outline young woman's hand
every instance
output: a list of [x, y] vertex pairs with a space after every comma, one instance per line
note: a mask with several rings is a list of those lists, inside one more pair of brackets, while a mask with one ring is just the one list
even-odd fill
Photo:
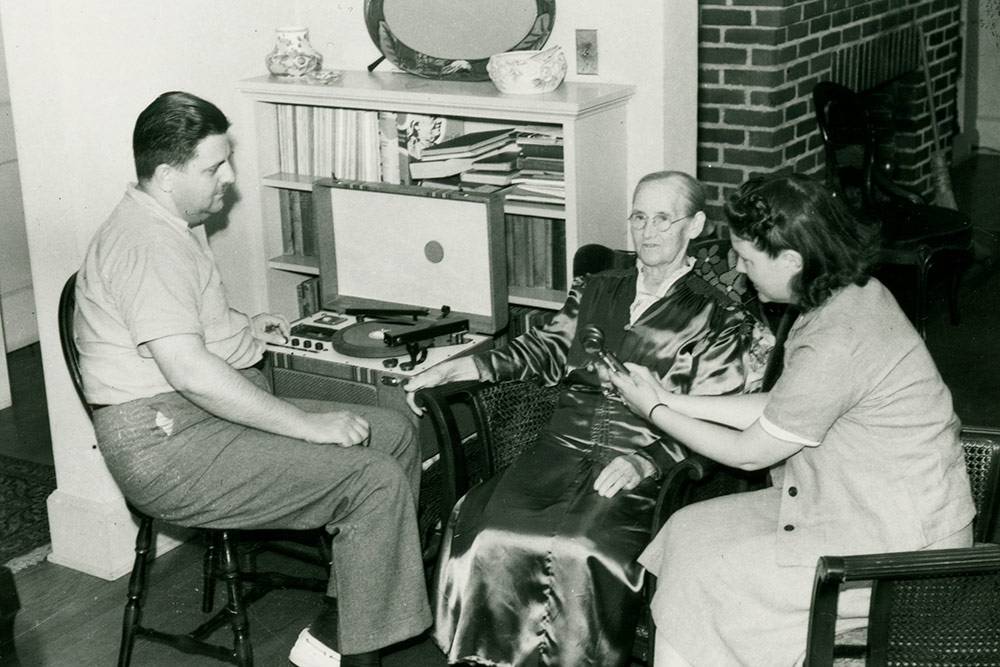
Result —
[[628, 362], [624, 364], [630, 373], [612, 373], [610, 379], [621, 397], [632, 411], [644, 418], [648, 418], [650, 409], [658, 403], [666, 403], [670, 394], [660, 384], [658, 380], [647, 367]]

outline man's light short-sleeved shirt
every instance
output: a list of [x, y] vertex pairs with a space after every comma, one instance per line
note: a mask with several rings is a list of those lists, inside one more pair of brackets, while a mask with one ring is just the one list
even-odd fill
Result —
[[253, 337], [248, 317], [229, 306], [220, 275], [202, 227], [191, 229], [186, 222], [169, 212], [148, 195], [131, 185], [119, 204], [92, 240], [77, 280], [74, 327], [80, 352], [81, 368], [87, 401], [96, 404], [117, 404], [174, 390], [160, 371], [146, 344], [155, 339], [178, 334], [195, 334], [202, 337], [208, 350], [237, 369], [252, 366], [263, 355], [263, 344]]
[[974, 512], [962, 450], [958, 438], [959, 422], [953, 411], [951, 397], [921, 339], [883, 285], [873, 278], [863, 287], [849, 286], [834, 294], [824, 305], [799, 317], [786, 342], [784, 371], [771, 392], [760, 425], [776, 437], [806, 445], [774, 477], [783, 490], [777, 527], [779, 564], [814, 565], [818, 556], [924, 548], [969, 524]]

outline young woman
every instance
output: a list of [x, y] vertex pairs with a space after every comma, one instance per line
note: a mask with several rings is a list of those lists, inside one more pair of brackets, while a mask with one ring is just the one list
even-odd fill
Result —
[[[884, 286], [867, 275], [875, 240], [824, 187], [802, 175], [749, 179], [730, 200], [726, 211], [739, 268], [754, 283], [762, 300], [795, 303], [801, 312], [786, 341], [784, 371], [770, 392], [728, 397], [679, 396], [658, 385], [644, 368], [628, 364], [629, 373], [616, 373], [611, 380], [633, 411], [693, 450], [729, 466], [750, 470], [772, 467], [773, 488], [701, 502], [679, 511], [640, 556], [640, 563], [659, 578], [652, 609], [657, 627], [656, 665], [792, 665], [804, 652], [813, 576], [818, 556], [968, 546], [974, 510], [950, 396], [923, 342]], [[857, 589], [841, 601], [840, 615], [860, 626], [867, 610], [867, 591]]]

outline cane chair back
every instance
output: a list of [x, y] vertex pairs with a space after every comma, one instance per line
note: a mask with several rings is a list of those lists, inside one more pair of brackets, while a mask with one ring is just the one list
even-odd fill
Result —
[[[973, 548], [919, 551], [821, 558], [817, 568], [810, 621], [806, 664], [814, 667], [845, 663], [840, 659], [863, 654], [868, 666], [897, 665], [911, 667], [946, 665], [1000, 665], [1000, 545], [982, 542]], [[973, 531], [978, 542], [996, 537], [996, 512], [1000, 471], [1000, 429], [964, 428], [961, 437], [977, 513]], [[838, 597], [842, 583], [873, 581], [866, 641], [859, 643], [858, 633], [848, 633], [851, 641], [833, 646]]]

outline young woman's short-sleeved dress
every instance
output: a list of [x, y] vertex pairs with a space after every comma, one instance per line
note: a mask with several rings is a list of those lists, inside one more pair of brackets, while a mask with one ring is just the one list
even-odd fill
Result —
[[[793, 665], [804, 651], [813, 576], [819, 556], [855, 554], [969, 545], [974, 509], [950, 396], [924, 344], [883, 285], [873, 278], [863, 287], [851, 285], [838, 291], [825, 304], [800, 316], [787, 338], [783, 373], [770, 394], [760, 425], [774, 434], [785, 432], [808, 444], [773, 471], [774, 487], [762, 491], [728, 496], [690, 506], [678, 512], [642, 554], [639, 562], [659, 578], [652, 609], [658, 633], [693, 665]], [[866, 616], [866, 591], [853, 591], [841, 602], [841, 619]]]

